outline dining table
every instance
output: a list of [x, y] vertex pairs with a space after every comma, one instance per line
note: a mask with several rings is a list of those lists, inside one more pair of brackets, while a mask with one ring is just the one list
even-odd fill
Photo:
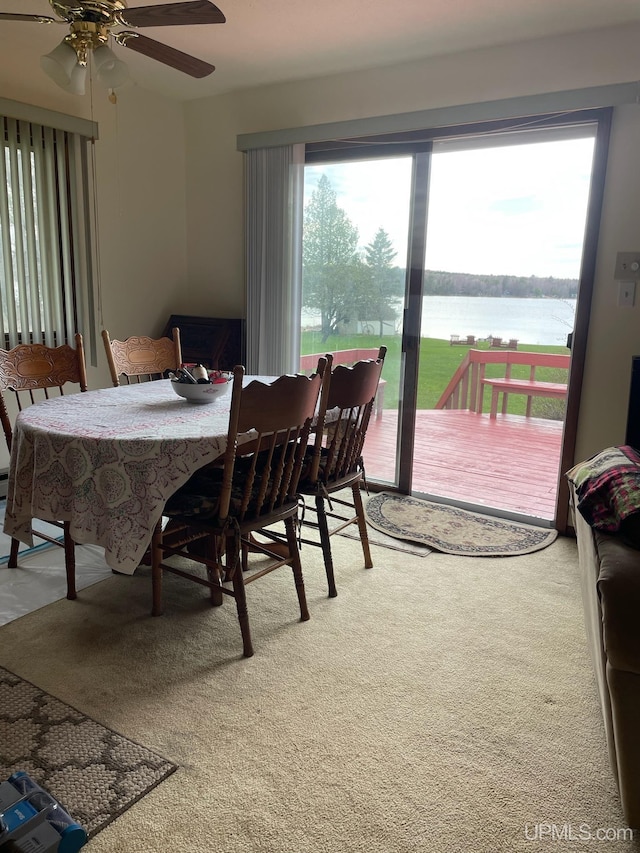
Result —
[[[106, 564], [120, 573], [133, 574], [144, 556], [168, 499], [200, 468], [219, 458], [226, 449], [232, 381], [226, 393], [206, 404], [190, 403], [175, 393], [168, 379], [65, 395], [35, 403], [18, 414], [14, 427], [4, 528], [6, 534], [32, 547], [31, 519], [69, 521], [69, 534], [77, 544], [93, 544], [104, 548]], [[255, 379], [271, 381], [276, 377], [244, 376], [244, 385]], [[238, 445], [252, 439], [252, 431], [238, 437]]]

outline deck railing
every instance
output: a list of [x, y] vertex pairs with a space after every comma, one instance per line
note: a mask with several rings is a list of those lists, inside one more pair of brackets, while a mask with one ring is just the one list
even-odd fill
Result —
[[[377, 359], [379, 352], [379, 348], [361, 348], [355, 349], [332, 351], [333, 360], [331, 365], [335, 368], [338, 365], [345, 365], [350, 366], [361, 360]], [[319, 358], [325, 353], [314, 353], [300, 356], [300, 370], [304, 372], [309, 372], [315, 369]], [[380, 378], [374, 406], [377, 420], [382, 417], [384, 406], [384, 392], [386, 384], [386, 379]]]
[[[483, 399], [487, 365], [504, 365], [503, 378], [508, 381], [512, 379], [512, 366], [523, 365], [529, 367], [527, 382], [531, 383], [531, 391], [534, 397], [536, 390], [543, 396], [545, 383], [539, 383], [536, 389], [536, 367], [541, 367], [569, 369], [570, 355], [509, 350], [484, 350], [470, 349], [457, 369], [435, 406], [436, 409], [466, 409], [481, 413], [483, 409]], [[528, 412], [530, 409], [530, 400], [528, 400]], [[526, 393], [522, 391], [513, 393]]]

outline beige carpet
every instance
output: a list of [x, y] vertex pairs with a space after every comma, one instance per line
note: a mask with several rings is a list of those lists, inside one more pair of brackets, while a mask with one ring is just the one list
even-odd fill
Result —
[[[177, 771], [97, 835], [89, 844], [90, 853], [146, 853], [174, 850], [190, 853], [356, 853], [536, 853], [543, 850], [582, 851], [584, 844], [532, 841], [538, 826], [616, 828], [624, 825], [607, 756], [582, 619], [574, 541], [561, 538], [544, 551], [508, 560], [463, 558], [434, 553], [427, 559], [374, 547], [375, 569], [363, 570], [359, 544], [343, 537], [333, 537], [339, 596], [328, 600], [319, 549], [305, 548], [304, 565], [311, 620], [300, 624], [290, 571], [276, 572], [248, 587], [256, 655], [244, 660], [233, 601], [213, 611], [203, 599], [204, 591], [175, 577], [166, 578], [166, 615], [151, 619], [149, 575], [114, 576], [82, 592], [76, 602], [62, 600], [0, 628], [0, 663], [108, 726], [179, 764]], [[630, 842], [597, 842], [588, 850], [622, 853], [636, 849]]]

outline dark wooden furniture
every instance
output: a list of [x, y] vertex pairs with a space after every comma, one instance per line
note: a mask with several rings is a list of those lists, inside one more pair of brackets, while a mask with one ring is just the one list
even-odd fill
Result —
[[231, 370], [238, 364], [244, 365], [246, 361], [245, 336], [245, 321], [241, 319], [213, 318], [188, 315], [171, 315], [164, 330], [164, 336], [171, 337], [173, 327], [179, 328], [183, 363], [199, 363], [211, 369]]
[[[322, 359], [314, 376], [281, 376], [269, 385], [256, 380], [243, 388], [244, 369], [239, 365], [234, 371], [229, 428], [222, 468], [218, 466], [201, 469], [169, 499], [163, 512], [171, 521], [164, 532], [159, 520], [152, 538], [152, 596], [154, 617], [162, 614], [162, 572], [170, 572], [209, 588], [211, 604], [218, 607], [226, 595], [235, 598], [245, 658], [253, 655], [245, 586], [282, 566], [291, 566], [298, 598], [301, 622], [309, 619], [296, 533], [298, 512], [297, 486], [327, 363]], [[288, 548], [282, 557], [252, 539], [253, 532], [280, 522], [284, 523]], [[260, 551], [267, 559], [251, 566], [248, 561], [249, 548]], [[238, 446], [238, 435], [255, 429], [256, 439]], [[170, 554], [183, 556], [181, 568], [164, 561]], [[207, 573], [192, 570], [189, 561], [203, 565]], [[200, 548], [188, 547], [197, 539], [201, 539]]]
[[149, 381], [165, 378], [169, 371], [174, 371], [181, 367], [182, 359], [179, 328], [172, 328], [172, 338], [153, 339], [147, 336], [132, 336], [123, 341], [111, 339], [107, 329], [101, 331], [113, 386], [117, 388], [121, 385], [144, 381]]
[[[334, 351], [331, 353], [332, 357], [332, 364], [333, 368], [339, 365], [353, 366], [356, 362], [364, 360], [376, 360], [379, 356], [379, 349], [375, 348], [368, 349], [354, 349]], [[324, 355], [321, 353], [316, 353], [309, 355], [302, 355], [300, 358], [300, 370], [306, 372], [310, 372], [316, 369], [317, 361]], [[377, 392], [374, 404], [377, 419], [381, 418], [384, 410], [384, 394], [386, 383], [385, 379], [380, 378]]]
[[[82, 335], [75, 334], [75, 349], [66, 344], [54, 348], [39, 344], [23, 344], [8, 350], [0, 349], [0, 417], [8, 450], [11, 454], [13, 443], [13, 424], [7, 408], [5, 397], [12, 398], [12, 407], [19, 412], [33, 403], [59, 395], [64, 395], [64, 389], [73, 385], [82, 392], [87, 392], [86, 367]], [[75, 544], [69, 533], [69, 521], [50, 521], [47, 523], [62, 530], [60, 539], [32, 527], [30, 535], [64, 548], [67, 583], [67, 599], [76, 599], [75, 574]], [[12, 536], [8, 568], [18, 568], [19, 541]]]
[[[330, 538], [351, 524], [357, 524], [366, 569], [373, 567], [360, 484], [364, 482], [363, 448], [373, 409], [387, 348], [382, 345], [376, 353], [376, 358], [357, 361], [352, 367], [340, 364], [333, 368], [328, 381], [323, 386], [314, 443], [307, 455], [307, 463], [298, 487], [298, 493], [314, 499], [315, 507], [309, 501], [306, 505], [302, 525], [302, 534], [307, 530], [315, 533], [300, 536], [300, 542], [322, 548], [330, 598], [337, 595]], [[282, 533], [264, 529], [260, 533], [270, 538], [283, 540]], [[333, 411], [335, 415], [328, 423], [326, 414]], [[328, 353], [326, 358], [332, 366], [333, 354]], [[337, 498], [336, 493], [344, 490], [345, 494]]]

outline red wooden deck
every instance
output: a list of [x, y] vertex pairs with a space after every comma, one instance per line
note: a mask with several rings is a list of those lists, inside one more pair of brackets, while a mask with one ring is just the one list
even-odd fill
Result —
[[[421, 410], [417, 412], [413, 483], [413, 491], [529, 516], [549, 521], [554, 519], [563, 427], [560, 421], [499, 414], [495, 419], [466, 410]], [[381, 419], [371, 418], [364, 453], [367, 477], [371, 481], [393, 482], [395, 478], [395, 449], [397, 429], [397, 412], [386, 409]]]

